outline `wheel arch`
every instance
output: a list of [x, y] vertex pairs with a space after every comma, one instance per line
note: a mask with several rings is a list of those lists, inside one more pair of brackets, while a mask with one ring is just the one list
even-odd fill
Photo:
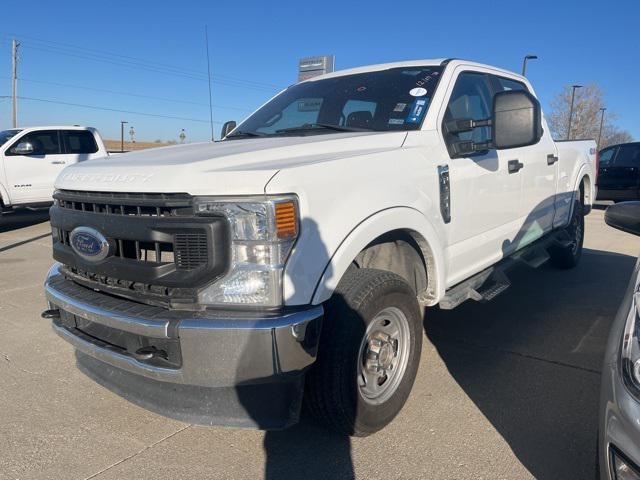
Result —
[[444, 257], [436, 230], [421, 213], [414, 209], [407, 207], [394, 207], [376, 213], [363, 221], [343, 240], [326, 265], [313, 293], [312, 304], [319, 304], [330, 298], [342, 277], [357, 258], [359, 254], [382, 239], [401, 239], [405, 236], [411, 239], [414, 246], [424, 264], [426, 275], [424, 291], [418, 293], [420, 301], [430, 305], [436, 304], [444, 293], [445, 278], [444, 263]]

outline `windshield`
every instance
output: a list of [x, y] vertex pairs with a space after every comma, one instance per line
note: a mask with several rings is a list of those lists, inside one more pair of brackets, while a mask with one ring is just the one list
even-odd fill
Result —
[[402, 131], [419, 129], [425, 116], [442, 71], [441, 66], [420, 66], [395, 68], [379, 71], [348, 75], [300, 83], [288, 88], [257, 111], [235, 129], [228, 139], [283, 135], [327, 134], [348, 131]]
[[0, 131], [0, 146], [7, 142], [10, 139], [22, 130], [18, 129], [11, 129], [9, 130]]

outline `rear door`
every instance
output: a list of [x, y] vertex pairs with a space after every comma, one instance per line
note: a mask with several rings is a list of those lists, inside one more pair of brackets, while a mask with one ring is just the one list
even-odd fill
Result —
[[[516, 236], [512, 241], [514, 250], [518, 250], [536, 240], [552, 229], [554, 220], [558, 170], [558, 158], [555, 145], [549, 133], [548, 128], [544, 125], [545, 132], [537, 144], [518, 148], [499, 150], [498, 154], [507, 165], [516, 164], [518, 171], [509, 170], [511, 175], [521, 176], [522, 190], [519, 207], [520, 227]], [[514, 79], [496, 75], [492, 76], [496, 93], [504, 91], [528, 91], [527, 85]]]
[[603, 150], [600, 156], [600, 166], [599, 187], [602, 191], [602, 198], [610, 200], [630, 200], [638, 198], [640, 185], [639, 181], [640, 169], [640, 144], [632, 143], [634, 144], [625, 144]]
[[98, 146], [93, 133], [87, 130], [65, 130], [61, 132], [64, 148], [65, 160], [67, 164], [71, 164], [92, 159], [100, 156]]
[[[43, 130], [29, 133], [14, 141], [5, 153], [4, 166], [12, 203], [48, 202], [52, 201], [53, 185], [57, 176], [65, 166], [65, 160], [61, 145], [60, 132], [56, 130]], [[21, 155], [14, 152], [18, 143], [29, 142], [33, 147], [33, 152], [28, 155]]]

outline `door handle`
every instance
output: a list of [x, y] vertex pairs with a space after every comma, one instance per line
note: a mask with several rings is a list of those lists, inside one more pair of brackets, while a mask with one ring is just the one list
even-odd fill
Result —
[[523, 163], [516, 159], [517, 160], [512, 160], [508, 161], [508, 171], [511, 175], [511, 173], [515, 173], [517, 172], [524, 167]]
[[552, 154], [548, 154], [547, 157], [547, 163], [548, 165], [552, 165], [556, 163], [558, 161], [558, 157], [556, 155]]
[[58, 160], [54, 161], [51, 161], [51, 164], [66, 164], [66, 161]]

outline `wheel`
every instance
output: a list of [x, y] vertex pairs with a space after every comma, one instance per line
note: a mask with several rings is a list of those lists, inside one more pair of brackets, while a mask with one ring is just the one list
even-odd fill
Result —
[[326, 307], [317, 361], [306, 377], [305, 402], [310, 412], [323, 423], [344, 434], [356, 436], [367, 436], [381, 429], [393, 420], [406, 402], [417, 373], [422, 343], [422, 317], [415, 293], [401, 276], [381, 270], [352, 268], [344, 276]]
[[581, 194], [575, 201], [571, 219], [568, 226], [563, 231], [560, 238], [566, 240], [566, 244], [560, 245], [555, 245], [549, 248], [551, 264], [558, 268], [565, 269], [573, 268], [578, 264], [582, 254], [584, 238], [584, 208]]

